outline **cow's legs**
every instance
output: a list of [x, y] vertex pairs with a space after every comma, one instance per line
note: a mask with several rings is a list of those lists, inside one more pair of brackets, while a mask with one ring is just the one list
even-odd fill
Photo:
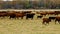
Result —
[[60, 24], [60, 21], [57, 22]]
[[11, 19], [11, 15], [7, 15], [9, 16], [9, 19]]
[[23, 19], [23, 17], [20, 18]]
[[46, 24], [49, 24], [49, 22], [46, 22]]
[[55, 25], [57, 21], [58, 20], [55, 20]]
[[28, 19], [28, 17], [25, 18]]
[[45, 25], [45, 22], [44, 21], [41, 23]]
[[60, 23], [60, 21], [58, 20], [56, 20], [55, 21], [55, 25], [57, 21], [58, 21], [59, 25]]
[[46, 22], [41, 23], [45, 25], [49, 24], [49, 22], [44, 23]]
[[10, 16], [10, 18], [8, 19], [17, 18], [15, 16]]
[[30, 18], [33, 19], [33, 18], [34, 17]]

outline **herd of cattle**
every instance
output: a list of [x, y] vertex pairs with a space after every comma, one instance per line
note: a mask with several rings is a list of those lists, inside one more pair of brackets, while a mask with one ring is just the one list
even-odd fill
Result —
[[40, 15], [36, 17], [38, 18], [42, 18], [43, 16], [50, 15], [58, 15], [56, 16], [51, 16], [48, 18], [43, 18], [43, 20], [42, 24], [50, 24], [48, 23], [52, 21], [50, 20], [55, 20], [55, 25], [57, 20], [60, 25], [60, 16], [58, 16], [60, 13], [60, 11], [42, 11], [38, 12], [28, 11], [0, 11], [0, 17], [9, 17], [9, 19], [13, 18], [17, 18], [17, 20], [20, 16], [22, 20], [25, 15], [27, 20], [29, 18], [33, 19], [34, 17], [34, 15], [38, 14]]

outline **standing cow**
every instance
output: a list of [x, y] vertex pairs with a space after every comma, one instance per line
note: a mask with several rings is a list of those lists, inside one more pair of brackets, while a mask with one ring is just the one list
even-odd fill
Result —
[[33, 18], [35, 14], [36, 13], [27, 13], [26, 15], [26, 19], [30, 18], [33, 19]]
[[54, 20], [56, 19], [56, 16], [50, 16], [49, 19]]
[[55, 25], [56, 23], [57, 20], [60, 25], [60, 16], [57, 16], [55, 20]]
[[37, 18], [42, 18], [44, 16], [37, 16]]
[[0, 17], [4, 17], [7, 16], [7, 12], [3, 11], [1, 12], [0, 13]]
[[41, 23], [46, 25], [47, 24], [50, 24], [48, 23], [52, 21], [48, 18], [43, 18], [43, 23]]
[[25, 15], [25, 13], [15, 13], [16, 17], [17, 18], [21, 17], [22, 20]]
[[7, 12], [7, 16], [11, 19], [11, 18], [15, 18], [16, 14], [15, 16], [15, 12], [11, 11], [13, 12]]
[[56, 15], [60, 14], [60, 11], [55, 11], [55, 15]]

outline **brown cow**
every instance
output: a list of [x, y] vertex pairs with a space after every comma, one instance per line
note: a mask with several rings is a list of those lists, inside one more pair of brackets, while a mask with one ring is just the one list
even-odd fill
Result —
[[21, 17], [22, 20], [25, 15], [25, 13], [22, 13], [18, 12], [20, 13], [15, 13], [16, 17], [17, 18]]
[[30, 12], [28, 11], [25, 12], [21, 11], [23, 12], [17, 11], [19, 12], [15, 11], [10, 11], [12, 12], [7, 12], [8, 16], [10, 16], [10, 18], [17, 18], [21, 17], [22, 20], [25, 15], [26, 17], [26, 13], [31, 13], [31, 10]]
[[17, 18], [21, 17], [22, 20], [25, 15], [25, 13], [21, 12], [8, 12], [8, 16], [10, 16], [10, 18]]
[[11, 19], [11, 18], [15, 18], [16, 14], [15, 16], [15, 12], [11, 11], [12, 12], [7, 12], [7, 16]]
[[1, 12], [0, 13], [0, 17], [4, 17], [7, 16], [7, 12], [3, 11]]
[[40, 15], [42, 15], [46, 16], [48, 14], [45, 12], [41, 12]]
[[48, 24], [50, 24], [48, 23], [52, 21], [48, 18], [43, 18], [43, 24], [46, 24], [44, 25]]
[[48, 13], [41, 11], [43, 12], [35, 12], [38, 14], [46, 16], [47, 14]]
[[54, 11], [50, 11], [46, 13], [49, 15], [54, 15], [56, 13]]
[[60, 25], [60, 16], [57, 16], [55, 20], [55, 25], [56, 23], [57, 20]]
[[55, 15], [56, 15], [60, 14], [60, 11], [55, 11]]

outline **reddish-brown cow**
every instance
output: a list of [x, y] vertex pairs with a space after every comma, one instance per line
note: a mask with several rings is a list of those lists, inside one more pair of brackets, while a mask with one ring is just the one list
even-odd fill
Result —
[[3, 11], [1, 12], [0, 13], [0, 17], [4, 17], [7, 16], [7, 12]]
[[54, 15], [56, 13], [54, 11], [50, 11], [46, 13], [49, 15]]
[[56, 15], [60, 14], [60, 11], [55, 11], [55, 15]]
[[55, 25], [56, 23], [57, 20], [60, 25], [60, 16], [57, 16], [55, 20]]
[[43, 24], [50, 24], [48, 23], [52, 21], [48, 18], [43, 18]]

